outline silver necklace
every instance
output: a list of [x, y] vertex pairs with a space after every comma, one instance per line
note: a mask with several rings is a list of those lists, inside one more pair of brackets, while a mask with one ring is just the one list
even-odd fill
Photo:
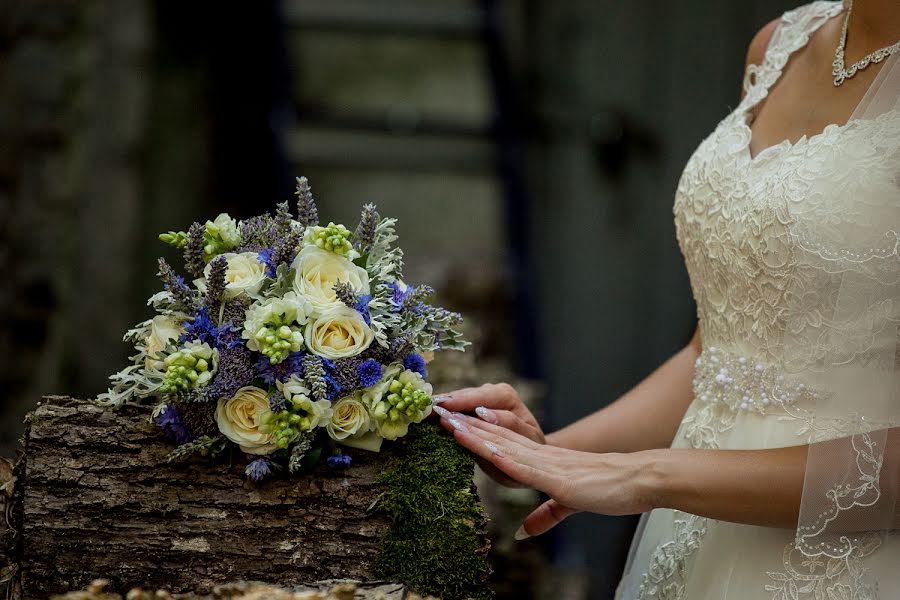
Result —
[[877, 50], [867, 55], [849, 67], [845, 67], [845, 50], [849, 20], [853, 4], [852, 0], [846, 0], [847, 7], [840, 39], [835, 55], [832, 72], [834, 86], [839, 86], [858, 72], [873, 64], [879, 63], [896, 52], [900, 49], [900, 41], [886, 47]]

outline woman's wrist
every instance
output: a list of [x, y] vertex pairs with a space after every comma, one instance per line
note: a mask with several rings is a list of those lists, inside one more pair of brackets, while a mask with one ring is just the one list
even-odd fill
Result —
[[643, 505], [648, 506], [648, 510], [660, 508], [672, 508], [675, 491], [673, 483], [677, 478], [673, 473], [676, 467], [674, 463], [675, 455], [670, 449], [652, 449], [632, 453], [631, 457], [635, 460], [635, 473], [634, 482], [637, 488], [635, 492]]

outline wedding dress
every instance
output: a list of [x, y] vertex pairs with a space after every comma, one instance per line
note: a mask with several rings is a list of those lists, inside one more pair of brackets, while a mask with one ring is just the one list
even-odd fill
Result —
[[663, 508], [643, 516], [616, 597], [621, 600], [900, 600], [900, 537], [898, 533], [899, 443], [900, 389], [898, 340], [900, 317], [900, 113], [896, 96], [900, 86], [900, 61], [897, 54], [881, 64], [876, 80], [848, 123], [828, 125], [820, 134], [782, 142], [751, 156], [751, 113], [778, 80], [791, 55], [802, 50], [819, 26], [843, 12], [839, 2], [815, 2], [784, 14], [770, 41], [763, 63], [747, 68], [744, 100], [701, 144], [687, 164], [677, 189], [674, 210], [678, 241], [688, 269], [697, 306], [703, 351], [696, 363], [693, 398], [672, 447], [716, 449], [760, 449], [811, 444], [799, 522], [796, 530], [734, 524]]

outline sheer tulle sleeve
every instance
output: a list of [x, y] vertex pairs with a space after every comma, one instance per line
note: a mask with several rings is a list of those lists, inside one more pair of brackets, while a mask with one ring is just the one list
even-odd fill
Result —
[[[880, 120], [866, 151], [872, 174], [860, 179], [858, 173], [841, 173], [840, 160], [834, 177], [828, 177], [791, 207], [793, 234], [796, 238], [797, 275], [788, 296], [784, 352], [787, 375], [808, 389], [807, 401], [792, 407], [793, 416], [803, 420], [810, 443], [800, 515], [796, 537], [796, 550], [809, 558], [844, 567], [874, 552], [888, 535], [895, 535], [900, 525], [900, 322], [900, 96], [900, 59], [890, 57], [846, 127], [854, 127], [857, 120]], [[876, 581], [895, 581], [900, 565], [880, 565], [877, 561], [856, 573], [862, 589]]]

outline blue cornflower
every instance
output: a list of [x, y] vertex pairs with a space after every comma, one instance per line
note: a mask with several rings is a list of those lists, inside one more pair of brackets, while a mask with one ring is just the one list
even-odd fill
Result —
[[403, 359], [403, 367], [408, 370], [420, 374], [424, 379], [426, 376], [426, 363], [423, 357], [419, 354], [412, 353]]
[[360, 382], [363, 387], [370, 387], [379, 381], [383, 374], [383, 369], [381, 364], [375, 359], [369, 358], [360, 364], [357, 370]]
[[166, 405], [156, 417], [155, 422], [169, 438], [179, 445], [192, 441], [192, 437], [188, 429], [183, 422], [180, 414], [172, 405]]
[[386, 285], [391, 291], [391, 301], [395, 306], [396, 310], [400, 308], [409, 293], [411, 288], [407, 287], [406, 291], [401, 290], [400, 286], [395, 282], [391, 282]]
[[272, 278], [276, 278], [276, 266], [273, 260], [273, 250], [269, 248], [261, 248], [257, 253], [258, 262], [266, 266], [266, 275]]
[[371, 325], [371, 319], [369, 311], [369, 304], [373, 297], [371, 294], [360, 295], [357, 303], [354, 308], [358, 312], [362, 315], [364, 320], [367, 325]]
[[304, 376], [303, 360], [305, 355], [302, 351], [290, 353], [286, 359], [280, 363], [273, 365], [267, 356], [260, 355], [257, 361], [256, 366], [257, 374], [262, 381], [268, 385], [275, 385], [276, 381], [285, 382], [294, 374], [301, 378]]
[[183, 343], [187, 341], [197, 340], [206, 343], [215, 348], [230, 348], [240, 344], [240, 339], [233, 335], [238, 329], [229, 322], [224, 323], [218, 327], [214, 324], [209, 315], [207, 310], [204, 306], [196, 313], [192, 319], [184, 323], [185, 332], [181, 336], [179, 341]]
[[248, 478], [254, 482], [258, 483], [271, 476], [278, 469], [278, 465], [267, 458], [263, 457], [261, 458], [257, 458], [249, 463], [245, 469], [245, 473]]
[[344, 469], [350, 467], [352, 464], [352, 459], [349, 455], [345, 454], [338, 454], [330, 456], [326, 459], [327, 466], [334, 469]]
[[336, 368], [336, 364], [334, 361], [323, 358], [321, 359], [324, 369], [324, 374], [323, 378], [327, 386], [326, 399], [332, 400], [339, 395], [341, 391], [341, 387], [334, 376]]

